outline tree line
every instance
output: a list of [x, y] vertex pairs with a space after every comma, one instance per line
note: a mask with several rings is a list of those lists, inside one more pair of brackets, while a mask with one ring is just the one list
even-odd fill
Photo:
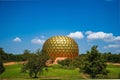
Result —
[[0, 48], [0, 61], [4, 63], [6, 62], [19, 61], [26, 61], [29, 56], [33, 54], [33, 53], [30, 52], [30, 50], [23, 50], [25, 51], [21, 54], [19, 54], [7, 53], [2, 49], [4, 48]]
[[[4, 48], [0, 48], [0, 60], [1, 62], [5, 62], [18, 61], [24, 61], [28, 60], [26, 59], [30, 57], [29, 56], [33, 53], [35, 52], [30, 52], [32, 51], [25, 49], [27, 50], [24, 50], [22, 54], [17, 54], [7, 53], [2, 49]], [[107, 53], [101, 53], [103, 59], [107, 62], [120, 63], [120, 53], [114, 54], [110, 52], [105, 52]], [[85, 54], [79, 54], [79, 56], [84, 57], [86, 56], [86, 52]]]
[[107, 62], [120, 63], [120, 53], [116, 54], [112, 54], [111, 52], [105, 52], [107, 53], [102, 53], [102, 56], [106, 61]]

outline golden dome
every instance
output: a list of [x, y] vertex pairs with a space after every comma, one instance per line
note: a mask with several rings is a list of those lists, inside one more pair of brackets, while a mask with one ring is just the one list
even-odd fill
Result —
[[66, 57], [72, 59], [75, 57], [79, 56], [78, 55], [79, 50], [78, 47], [77, 43], [71, 38], [66, 36], [54, 36], [52, 37], [47, 40], [46, 41], [43, 46], [43, 50], [47, 52], [49, 56], [53, 59], [56, 59], [56, 57]]

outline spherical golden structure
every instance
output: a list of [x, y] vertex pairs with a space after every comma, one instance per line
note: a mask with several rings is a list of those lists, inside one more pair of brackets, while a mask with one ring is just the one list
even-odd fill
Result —
[[52, 37], [47, 40], [46, 41], [43, 46], [43, 50], [46, 51], [51, 58], [52, 59], [54, 60], [55, 59], [58, 57], [66, 57], [72, 59], [78, 56], [78, 53], [79, 51], [77, 43], [71, 38], [66, 36], [54, 36]]

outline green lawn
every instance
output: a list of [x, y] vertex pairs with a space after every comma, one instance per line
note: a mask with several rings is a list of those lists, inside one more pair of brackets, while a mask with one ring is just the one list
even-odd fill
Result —
[[44, 72], [43, 75], [44, 77], [48, 76], [46, 77], [56, 77], [60, 79], [66, 79], [70, 80], [77, 79], [81, 79], [80, 74], [76, 68], [76, 70], [72, 70], [64, 69], [57, 65], [56, 66], [50, 67], [48, 70], [48, 72]]
[[108, 75], [108, 78], [111, 79], [115, 78], [120, 78], [120, 76], [118, 77], [118, 76], [120, 73], [120, 66], [116, 66], [111, 64], [109, 64], [107, 68], [110, 72]]
[[[44, 80], [48, 79], [51, 80], [49, 79], [56, 80], [67, 80], [65, 79], [70, 80], [81, 79], [80, 74], [78, 71], [79, 70], [70, 70], [61, 68], [57, 65], [58, 66], [54, 65], [56, 66], [50, 67], [48, 68], [48, 72], [44, 71], [39, 77], [38, 79], [33, 79], [36, 80], [41, 80], [42, 78], [42, 80], [46, 79]], [[27, 73], [25, 74], [26, 73], [22, 73], [20, 72], [21, 68], [22, 65], [20, 64], [15, 64], [13, 65], [5, 66], [6, 70], [1, 76], [0, 74], [0, 80], [2, 79], [9, 80], [29, 80], [27, 79], [32, 80]]]
[[21, 68], [22, 65], [20, 64], [15, 64], [13, 65], [5, 66], [5, 72], [1, 75], [0, 76], [1, 80], [2, 78], [7, 79], [10, 80], [8, 79], [19, 78], [24, 78], [26, 74], [23, 74], [20, 72]]
[[[6, 70], [1, 76], [0, 74], [0, 80], [77, 80], [82, 79], [82, 77], [78, 70], [77, 69], [73, 70], [64, 69], [59, 66], [60, 65], [55, 65], [48, 68], [48, 72], [44, 71], [39, 77], [38, 79], [34, 79], [30, 78], [28, 74], [26, 73], [22, 73], [20, 72], [21, 68], [22, 65], [18, 63], [18, 64], [11, 65], [7, 66], [5, 66]], [[110, 72], [111, 73], [109, 73], [107, 78], [112, 79], [118, 78], [118, 74], [120, 74], [120, 66], [117, 66], [109, 64], [107, 68]]]

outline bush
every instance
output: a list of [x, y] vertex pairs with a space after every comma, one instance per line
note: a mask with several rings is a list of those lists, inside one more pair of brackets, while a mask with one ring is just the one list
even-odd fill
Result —
[[0, 74], [2, 74], [5, 70], [5, 69], [2, 62], [0, 62]]

